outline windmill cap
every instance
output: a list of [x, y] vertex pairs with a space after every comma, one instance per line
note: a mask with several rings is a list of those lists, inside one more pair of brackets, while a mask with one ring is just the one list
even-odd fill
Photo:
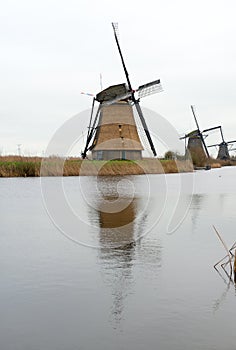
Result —
[[96, 100], [101, 103], [106, 101], [110, 101], [116, 99], [125, 95], [129, 92], [125, 83], [123, 83], [121, 84], [113, 85], [103, 90], [96, 95]]

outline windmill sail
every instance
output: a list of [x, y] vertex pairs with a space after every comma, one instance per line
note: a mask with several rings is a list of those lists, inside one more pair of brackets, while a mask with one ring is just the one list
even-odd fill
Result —
[[[198, 132], [197, 138], [199, 138], [206, 154], [207, 159], [208, 158], [210, 157], [209, 154], [205, 141], [203, 134], [200, 130], [198, 122], [196, 116], [194, 108], [195, 107], [191, 105], [191, 109], [194, 117]], [[200, 148], [200, 143], [199, 146]]]
[[[135, 90], [133, 90], [129, 77], [129, 74], [126, 67], [123, 56], [120, 46], [118, 38], [118, 24], [116, 23], [112, 23], [115, 38], [122, 64], [125, 74], [128, 86], [130, 93], [130, 99], [134, 104], [138, 113], [140, 119], [142, 124], [149, 143], [149, 144], [154, 156], [158, 155], [157, 154], [149, 131], [143, 114], [141, 108], [139, 104], [139, 99], [138, 101], [135, 97]], [[137, 89], [140, 98], [141, 97], [146, 96], [162, 91], [160, 80], [155, 80], [155, 81], [142, 85]]]
[[[96, 131], [96, 126], [99, 115], [101, 108], [101, 106], [100, 105], [96, 113], [95, 117], [93, 121], [93, 124], [92, 121], [92, 116], [94, 108], [92, 106], [92, 112], [91, 114], [89, 127], [88, 131], [87, 138], [84, 150], [81, 153], [82, 158], [85, 159], [87, 157], [87, 153], [90, 147], [90, 144], [93, 137]], [[92, 125], [91, 127], [91, 123], [92, 123]]]
[[139, 88], [137, 90], [139, 98], [140, 98], [151, 95], [157, 93], [162, 92], [163, 90], [159, 79], [149, 83], [139, 86]]

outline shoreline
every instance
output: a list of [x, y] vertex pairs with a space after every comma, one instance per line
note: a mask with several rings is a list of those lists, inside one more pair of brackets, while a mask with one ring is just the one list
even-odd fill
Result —
[[[180, 173], [193, 172], [196, 168], [190, 160], [186, 160], [180, 159], [174, 160], [151, 158], [145, 158], [141, 160], [134, 161], [126, 160], [112, 160], [108, 161], [86, 160], [71, 157], [67, 159], [53, 156], [48, 158], [36, 157], [10, 156], [0, 156], [0, 178], [23, 177], [58, 176], [119, 176], [132, 175], [155, 174], [161, 174]], [[232, 160], [226, 161], [221, 161], [213, 159], [210, 159], [208, 163], [211, 168], [219, 168], [225, 166], [236, 166], [236, 161]], [[207, 165], [200, 167], [203, 169]]]
[[84, 160], [77, 158], [72, 158], [66, 159], [58, 157], [43, 158], [39, 157], [1, 156], [0, 159], [0, 177], [4, 178], [9, 177], [28, 177], [51, 176], [113, 176], [132, 175], [155, 174], [193, 172], [193, 164], [188, 160], [164, 160], [148, 158], [136, 161], [122, 160], [101, 161], [89, 160]]

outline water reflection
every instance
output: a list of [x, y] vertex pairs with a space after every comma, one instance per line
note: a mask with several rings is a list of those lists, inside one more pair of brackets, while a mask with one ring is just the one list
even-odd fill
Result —
[[[98, 256], [102, 274], [105, 284], [111, 289], [112, 301], [110, 312], [110, 322], [114, 329], [122, 329], [122, 321], [125, 317], [125, 311], [126, 299], [135, 289], [135, 281], [136, 259], [139, 263], [139, 273], [143, 274], [150, 279], [150, 273], [153, 279], [161, 266], [161, 249], [159, 241], [155, 239], [146, 239], [142, 242], [140, 238], [145, 230], [147, 219], [147, 212], [138, 217], [139, 199], [134, 197], [130, 203], [129, 198], [119, 198], [123, 205], [128, 204], [122, 211], [114, 213], [107, 212], [109, 204], [107, 200], [111, 201], [116, 200], [113, 196], [106, 197], [106, 203], [102, 202], [100, 208], [97, 212], [99, 219], [100, 226], [99, 237], [100, 248]], [[145, 269], [148, 263], [149, 270]]]
[[192, 196], [192, 200], [190, 210], [192, 214], [191, 220], [192, 220], [193, 229], [195, 230], [196, 229], [198, 225], [197, 224], [198, 219], [200, 215], [200, 213], [203, 207], [204, 199], [204, 195], [202, 194], [193, 194]]
[[[101, 203], [100, 209], [97, 213], [99, 217], [100, 228], [99, 237], [100, 246], [99, 257], [100, 262], [99, 264], [102, 268], [102, 273], [106, 284], [111, 288], [112, 300], [111, 313], [110, 315], [112, 324], [114, 328], [118, 327], [123, 317], [124, 309], [125, 299], [130, 292], [134, 281], [133, 272], [133, 265], [135, 257], [135, 251], [137, 242], [136, 241], [137, 236], [135, 230], [140, 225], [136, 222], [137, 206], [137, 198], [133, 198], [131, 202], [128, 198], [120, 198], [119, 200], [122, 204], [123, 210], [112, 213], [108, 212], [109, 201], [114, 201], [117, 199], [112, 196], [106, 196], [106, 201]], [[142, 221], [143, 225], [145, 221], [145, 216]]]
[[227, 282], [225, 279], [222, 275], [218, 272], [220, 276], [221, 276], [224, 281], [226, 285], [226, 287], [225, 289], [222, 293], [219, 298], [214, 301], [213, 306], [213, 311], [216, 312], [218, 311], [221, 306], [221, 305], [226, 299], [228, 293], [230, 289], [232, 282], [231, 284], [230, 278]]
[[[116, 248], [120, 247], [124, 249], [128, 248], [133, 245], [136, 240], [135, 231], [134, 227], [136, 223], [137, 198], [133, 198], [130, 202], [129, 198], [118, 198], [111, 196], [106, 196], [104, 201], [101, 202], [100, 207], [98, 211], [100, 228], [99, 240], [101, 248], [110, 247]], [[110, 212], [110, 203], [114, 204], [113, 205], [113, 212]]]
[[[135, 291], [137, 278], [143, 275], [144, 280], [149, 279], [149, 283], [155, 279], [161, 266], [161, 249], [159, 240], [155, 237], [150, 237], [150, 235], [143, 240], [141, 239], [149, 226], [148, 217], [148, 207], [145, 207], [145, 197], [136, 195], [136, 191], [128, 191], [127, 186], [128, 182], [119, 183], [119, 178], [106, 179], [105, 182], [103, 178], [98, 182], [99, 194], [95, 199], [96, 205], [90, 210], [90, 218], [93, 223], [97, 223], [99, 227], [97, 241], [100, 248], [98, 251], [98, 262], [105, 285], [109, 288], [111, 295], [111, 303], [109, 321], [114, 329], [122, 330], [122, 322], [125, 318], [125, 306], [128, 305], [128, 297]], [[137, 185], [134, 180], [132, 183], [135, 189]]]

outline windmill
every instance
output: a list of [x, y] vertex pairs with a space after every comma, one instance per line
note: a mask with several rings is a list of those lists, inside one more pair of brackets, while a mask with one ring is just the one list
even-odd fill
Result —
[[180, 138], [181, 139], [188, 139], [188, 143], [187, 148], [190, 153], [193, 160], [196, 156], [202, 159], [206, 159], [210, 158], [206, 143], [205, 144], [205, 139], [208, 135], [205, 133], [207, 132], [222, 128], [220, 127], [222, 126], [218, 126], [206, 129], [202, 131], [200, 131], [199, 125], [197, 119], [194, 107], [191, 104], [191, 109], [193, 114], [197, 129], [187, 134]]
[[[135, 120], [132, 107], [135, 106], [145, 137], [155, 157], [157, 154], [149, 131], [141, 108], [139, 103], [140, 98], [162, 91], [160, 80], [156, 80], [140, 86], [135, 91], [132, 87], [119, 43], [118, 36], [118, 23], [112, 23], [113, 30], [116, 43], [119, 53], [126, 78], [127, 83], [113, 85], [99, 92], [93, 99], [85, 147], [82, 153], [82, 158], [87, 158], [87, 151], [92, 151], [92, 158], [100, 160], [119, 159], [128, 159], [135, 160], [141, 158], [143, 149], [137, 129], [136, 120]], [[100, 103], [94, 116], [95, 102]], [[134, 95], [138, 92], [138, 98]]]
[[218, 144], [210, 145], [207, 147], [219, 147], [217, 158], [217, 159], [226, 160], [230, 159], [230, 155], [229, 152], [235, 150], [234, 145], [235, 143], [236, 145], [236, 140], [232, 141], [228, 141], [226, 142], [224, 138], [222, 129], [220, 126], [220, 130], [222, 141], [222, 142]]

